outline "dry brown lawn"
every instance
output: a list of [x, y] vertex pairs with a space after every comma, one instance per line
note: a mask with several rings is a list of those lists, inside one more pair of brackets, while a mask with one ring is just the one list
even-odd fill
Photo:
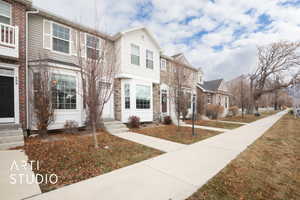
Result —
[[[230, 129], [234, 129], [242, 126], [244, 125], [239, 124], [227, 123], [215, 121], [201, 120], [197, 120], [196, 122], [195, 120], [195, 125], [206, 126], [219, 128]], [[192, 124], [192, 121], [190, 120], [188, 120], [184, 122], [187, 122], [185, 123]]]
[[178, 130], [177, 126], [173, 125], [165, 125], [163, 126], [155, 127], [151, 128], [131, 129], [131, 131], [146, 135], [160, 138], [168, 140], [179, 143], [187, 144], [191, 144], [204, 139], [220, 134], [220, 132], [210, 131], [205, 130], [201, 129], [195, 129], [196, 136], [192, 136], [192, 128], [188, 127], [180, 127]]
[[300, 119], [295, 119], [290, 115], [286, 115], [245, 151], [241, 154], [219, 173], [187, 200], [273, 200], [296, 200], [300, 199]]
[[258, 116], [258, 117], [253, 114], [245, 114], [244, 117], [244, 119], [241, 115], [229, 117], [225, 117], [225, 118], [219, 120], [229, 121], [233, 121], [240, 122], [250, 123], [263, 118], [277, 113], [279, 111], [269, 111], [267, 112], [263, 112], [259, 113], [262, 115]]
[[93, 145], [92, 135], [59, 134], [50, 136], [46, 141], [40, 138], [32, 138], [26, 139], [24, 148], [30, 160], [39, 161], [40, 166], [38, 171], [34, 165], [34, 172], [44, 175], [55, 174], [58, 176], [58, 183], [54, 185], [48, 184], [39, 184], [43, 192], [44, 192], [58, 188], [63, 186], [81, 181], [86, 179], [106, 173], [111, 171], [161, 154], [162, 152], [116, 137], [102, 131], [97, 137], [101, 147], [99, 149], [95, 149]]

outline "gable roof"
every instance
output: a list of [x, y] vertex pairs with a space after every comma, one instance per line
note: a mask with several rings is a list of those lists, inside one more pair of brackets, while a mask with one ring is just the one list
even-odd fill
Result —
[[214, 92], [218, 91], [219, 88], [223, 80], [224, 79], [216, 79], [218, 80], [204, 81], [203, 84], [199, 84], [199, 86], [203, 89], [207, 91], [214, 91]]
[[158, 48], [161, 49], [160, 45], [156, 38], [155, 38], [153, 33], [145, 27], [143, 26], [141, 27], [137, 27], [123, 31], [119, 32], [113, 36], [113, 39], [116, 40], [120, 38], [121, 36], [126, 34], [132, 32], [136, 31], [141, 30], [145, 31], [149, 36]]
[[31, 9], [33, 11], [38, 11], [37, 15], [39, 15], [53, 21], [63, 24], [72, 28], [77, 29], [84, 32], [94, 35], [101, 38], [106, 39], [110, 41], [113, 41], [113, 38], [109, 35], [105, 33], [99, 31], [89, 27], [73, 21], [67, 19], [51, 12], [47, 10], [45, 10], [36, 6], [32, 6]]

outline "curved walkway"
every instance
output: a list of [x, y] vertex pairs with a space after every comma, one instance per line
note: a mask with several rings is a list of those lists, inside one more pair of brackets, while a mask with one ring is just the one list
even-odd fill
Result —
[[92, 200], [96, 199], [115, 200], [154, 200], [175, 200], [184, 199], [188, 197], [226, 166], [232, 160], [243, 151], [283, 116], [287, 112], [285, 111], [262, 119], [236, 129], [232, 130], [193, 144], [179, 150], [170, 152], [154, 158], [96, 177], [74, 184], [40, 195], [30, 198], [32, 200], [43, 200], [70, 199], [75, 200], [83, 199]]

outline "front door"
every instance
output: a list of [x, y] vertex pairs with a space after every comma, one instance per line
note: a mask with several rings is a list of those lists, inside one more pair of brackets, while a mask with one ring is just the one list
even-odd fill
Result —
[[161, 103], [162, 109], [162, 113], [167, 113], [167, 92], [164, 90], [162, 90], [161, 97]]
[[14, 122], [15, 113], [14, 110], [14, 78], [12, 77], [0, 76], [0, 118], [0, 122]]

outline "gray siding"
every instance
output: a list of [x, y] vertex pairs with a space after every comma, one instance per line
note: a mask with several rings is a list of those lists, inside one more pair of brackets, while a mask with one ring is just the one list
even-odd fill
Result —
[[47, 49], [43, 49], [43, 17], [38, 15], [32, 15], [30, 16], [29, 17], [29, 40], [28, 59], [29, 61], [36, 60], [40, 58], [45, 59], [45, 58], [50, 59], [76, 64], [78, 59], [74, 56], [70, 55], [65, 55], [58, 53], [53, 52]]

